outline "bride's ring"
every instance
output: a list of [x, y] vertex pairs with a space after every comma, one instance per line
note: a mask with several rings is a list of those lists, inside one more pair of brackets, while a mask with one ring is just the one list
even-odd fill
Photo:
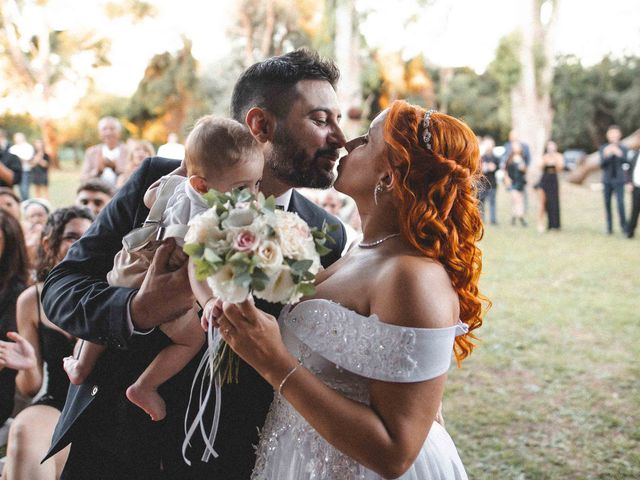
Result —
[[223, 331], [224, 334], [227, 335], [230, 333], [230, 328], [225, 328]]

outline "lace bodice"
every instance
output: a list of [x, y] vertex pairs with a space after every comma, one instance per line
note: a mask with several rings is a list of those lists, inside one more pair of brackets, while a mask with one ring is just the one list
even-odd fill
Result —
[[[291, 353], [296, 356], [301, 364], [329, 386], [347, 397], [365, 404], [369, 403], [368, 383], [370, 379], [394, 382], [413, 382], [427, 380], [444, 374], [450, 366], [455, 335], [467, 332], [466, 325], [460, 323], [456, 326], [436, 329], [411, 328], [383, 323], [376, 315], [363, 316], [339, 304], [323, 299], [312, 299], [283, 309], [279, 319], [284, 342]], [[282, 396], [276, 394], [262, 432], [253, 479], [278, 479], [286, 472], [285, 478], [332, 479], [363, 479], [380, 478], [334, 448], [313, 429]]]

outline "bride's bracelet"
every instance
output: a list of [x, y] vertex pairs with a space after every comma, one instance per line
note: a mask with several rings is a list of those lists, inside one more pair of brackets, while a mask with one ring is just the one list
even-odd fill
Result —
[[298, 364], [289, 371], [285, 376], [281, 382], [278, 388], [278, 394], [282, 396], [282, 389], [285, 384], [290, 377], [300, 366], [299, 362]]

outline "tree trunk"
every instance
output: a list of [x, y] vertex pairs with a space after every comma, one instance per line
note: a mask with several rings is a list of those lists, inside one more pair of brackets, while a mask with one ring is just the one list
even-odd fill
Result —
[[360, 134], [363, 107], [361, 82], [360, 39], [358, 28], [358, 19], [354, 0], [337, 0], [335, 4], [335, 23], [336, 27], [335, 44], [335, 56], [341, 75], [338, 91], [338, 99], [342, 110], [343, 116], [341, 127], [348, 140]]
[[[517, 133], [518, 138], [529, 145], [531, 154], [532, 166], [540, 161], [543, 153], [545, 143], [550, 137], [553, 115], [550, 96], [550, 90], [553, 73], [553, 34], [557, 17], [557, 1], [551, 1], [552, 11], [550, 19], [546, 25], [541, 24], [541, 7], [545, 2], [541, 0], [525, 0], [522, 10], [521, 41], [519, 55], [521, 70], [519, 82], [511, 91], [511, 105], [512, 127]], [[534, 168], [529, 168], [530, 173], [538, 170]]]
[[[592, 174], [600, 170], [600, 158], [599, 151], [596, 151], [587, 156], [567, 177], [567, 181], [576, 184], [581, 184]], [[628, 148], [636, 150], [640, 149], [640, 128], [633, 133], [620, 142], [628, 147]]]

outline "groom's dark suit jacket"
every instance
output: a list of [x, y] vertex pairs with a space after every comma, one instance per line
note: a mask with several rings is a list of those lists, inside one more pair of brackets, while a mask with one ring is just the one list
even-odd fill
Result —
[[[169, 339], [158, 329], [147, 335], [133, 334], [127, 316], [127, 304], [136, 290], [109, 286], [104, 278], [112, 267], [114, 256], [122, 248], [121, 238], [132, 229], [141, 225], [149, 212], [142, 201], [145, 191], [155, 180], [177, 168], [179, 162], [156, 157], [145, 160], [129, 181], [116, 195], [81, 239], [72, 246], [66, 257], [48, 276], [43, 291], [43, 304], [48, 318], [74, 336], [111, 347], [102, 356], [92, 374], [82, 386], [70, 386], [65, 406], [55, 430], [49, 456], [72, 442], [71, 454], [63, 478], [159, 478], [159, 464], [164, 465], [162, 478], [222, 480], [249, 478], [255, 460], [254, 447], [258, 440], [257, 431], [262, 426], [273, 395], [272, 388], [245, 363], [241, 363], [239, 383], [223, 386], [221, 420], [215, 445], [220, 456], [206, 464], [199, 461], [203, 443], [196, 439], [187, 454], [194, 466], [188, 468], [182, 460], [180, 450], [184, 435], [183, 422], [192, 378], [200, 354], [181, 372], [161, 387], [160, 393], [167, 402], [167, 419], [153, 423], [145, 413], [126, 400], [125, 391], [161, 349], [168, 345]], [[294, 190], [288, 210], [297, 212], [310, 226], [321, 226], [323, 221], [340, 226], [332, 235], [336, 241], [331, 253], [322, 258], [325, 268], [339, 258], [346, 241], [344, 226], [337, 220]], [[259, 302], [260, 307], [277, 316], [281, 307]], [[171, 300], [171, 292], [167, 292], [167, 301]]]

